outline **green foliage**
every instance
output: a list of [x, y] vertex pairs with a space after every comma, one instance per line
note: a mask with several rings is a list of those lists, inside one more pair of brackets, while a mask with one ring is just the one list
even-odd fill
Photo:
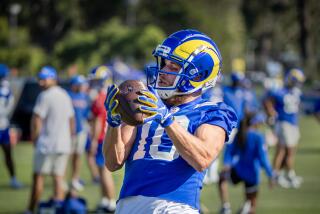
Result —
[[115, 58], [120, 57], [130, 61], [132, 58], [135, 61], [143, 63], [150, 59], [152, 51], [158, 43], [162, 41], [164, 37], [164, 33], [157, 27], [150, 25], [139, 28], [130, 27], [123, 25], [119, 19], [112, 19], [109, 21], [104, 23], [96, 29], [91, 31], [73, 31], [55, 45], [53, 61], [60, 67], [65, 67], [75, 63], [80, 65], [80, 71], [85, 71], [98, 64], [106, 63]]

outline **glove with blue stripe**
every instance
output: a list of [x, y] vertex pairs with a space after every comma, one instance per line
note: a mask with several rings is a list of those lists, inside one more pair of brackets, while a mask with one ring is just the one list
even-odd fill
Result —
[[120, 114], [116, 112], [116, 110], [119, 104], [119, 101], [116, 99], [115, 98], [118, 92], [119, 92], [119, 88], [114, 84], [108, 87], [106, 99], [104, 104], [107, 112], [107, 121], [109, 126], [116, 128], [114, 127], [119, 127], [121, 124], [121, 118]]
[[174, 120], [174, 118], [157, 93], [152, 87], [148, 87], [149, 90], [141, 90], [140, 92], [142, 95], [138, 97], [138, 101], [139, 101], [141, 105], [139, 108], [140, 111], [146, 114], [150, 115], [151, 116], [145, 118], [143, 122], [146, 123], [153, 120], [157, 121], [162, 127], [166, 127], [172, 124]]

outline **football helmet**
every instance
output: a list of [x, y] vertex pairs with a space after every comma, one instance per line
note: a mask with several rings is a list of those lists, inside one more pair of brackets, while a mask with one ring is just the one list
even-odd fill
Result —
[[89, 84], [90, 82], [91, 87], [105, 87], [110, 84], [112, 83], [112, 72], [110, 68], [108, 66], [104, 65], [99, 65], [101, 66], [97, 66], [92, 69], [91, 70], [88, 76]]
[[302, 70], [298, 68], [293, 68], [289, 70], [285, 77], [285, 81], [286, 85], [297, 86], [301, 85], [305, 80], [305, 76]]
[[8, 66], [4, 64], [0, 64], [0, 79], [3, 78], [4, 78], [8, 75], [9, 71], [9, 70]]
[[[148, 85], [156, 89], [159, 95], [163, 99], [167, 99], [173, 96], [178, 95], [190, 94], [201, 89], [202, 93], [207, 89], [214, 86], [218, 78], [222, 64], [222, 58], [219, 49], [212, 39], [206, 35], [198, 31], [188, 29], [190, 30], [182, 30], [172, 34], [153, 50], [153, 55], [156, 59], [156, 66], [149, 66], [146, 70]], [[159, 76], [162, 74], [167, 74], [176, 75], [176, 77], [173, 84], [169, 86], [159, 86]], [[181, 66], [180, 72], [171, 72], [162, 70], [165, 64], [165, 60], [169, 60]]]

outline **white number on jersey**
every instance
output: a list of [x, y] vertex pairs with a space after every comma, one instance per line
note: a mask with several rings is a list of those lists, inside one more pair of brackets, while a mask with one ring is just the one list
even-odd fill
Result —
[[[175, 146], [173, 144], [171, 147], [170, 151], [159, 151], [159, 147], [161, 144], [161, 136], [162, 138], [164, 132], [164, 128], [163, 128], [159, 125], [155, 131], [155, 133], [153, 137], [152, 136], [152, 141], [150, 145], [150, 152], [149, 150], [150, 155], [153, 159], [171, 161], [179, 157], [179, 153], [176, 150]], [[141, 159], [144, 158], [146, 152], [145, 150], [146, 140], [145, 140], [148, 135], [151, 125], [151, 123], [146, 123], [148, 124], [145, 124], [142, 130], [141, 136], [141, 140], [139, 142], [138, 149], [135, 153], [133, 157], [133, 160]], [[176, 116], [175, 119], [183, 128], [187, 130], [190, 121], [189, 120], [186, 116]]]
[[296, 113], [298, 112], [299, 108], [300, 100], [298, 96], [293, 94], [286, 94], [284, 97], [284, 111], [289, 114]]

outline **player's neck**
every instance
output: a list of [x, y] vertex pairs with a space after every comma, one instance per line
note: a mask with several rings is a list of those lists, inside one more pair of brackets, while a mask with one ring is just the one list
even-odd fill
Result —
[[201, 92], [194, 92], [194, 93], [186, 95], [178, 95], [168, 99], [164, 100], [165, 104], [172, 106], [177, 106], [182, 104], [191, 102], [196, 99], [200, 97], [201, 96]]

